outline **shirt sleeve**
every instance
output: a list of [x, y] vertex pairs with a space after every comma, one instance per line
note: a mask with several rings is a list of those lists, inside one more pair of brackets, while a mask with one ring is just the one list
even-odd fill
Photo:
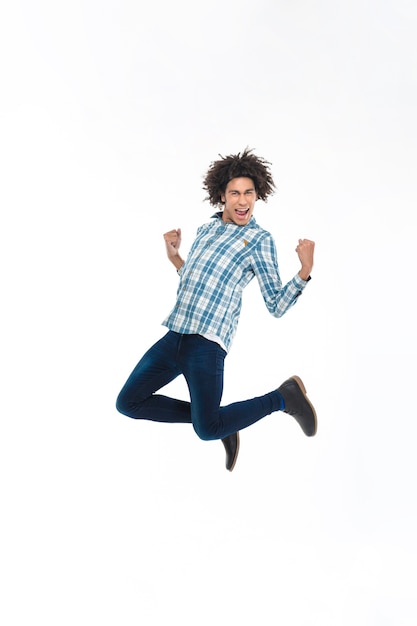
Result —
[[304, 280], [297, 274], [287, 283], [283, 286], [281, 281], [277, 258], [276, 247], [272, 236], [268, 234], [258, 244], [252, 254], [253, 269], [258, 281], [262, 295], [268, 310], [273, 316], [278, 318], [283, 316], [286, 311], [294, 305], [304, 289], [308, 281]]

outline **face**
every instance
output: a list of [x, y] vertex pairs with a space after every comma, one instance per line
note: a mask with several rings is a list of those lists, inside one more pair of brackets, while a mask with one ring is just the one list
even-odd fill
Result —
[[230, 180], [224, 193], [221, 198], [224, 205], [222, 219], [227, 222], [231, 222], [241, 226], [246, 225], [249, 221], [253, 213], [255, 203], [258, 198], [252, 179], [244, 177], [239, 177]]

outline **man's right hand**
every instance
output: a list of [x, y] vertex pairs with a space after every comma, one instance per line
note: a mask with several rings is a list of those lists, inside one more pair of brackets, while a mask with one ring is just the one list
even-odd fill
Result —
[[184, 261], [179, 255], [179, 250], [181, 243], [181, 229], [174, 229], [167, 232], [163, 235], [165, 243], [167, 255], [169, 260], [173, 263], [177, 270], [183, 265]]

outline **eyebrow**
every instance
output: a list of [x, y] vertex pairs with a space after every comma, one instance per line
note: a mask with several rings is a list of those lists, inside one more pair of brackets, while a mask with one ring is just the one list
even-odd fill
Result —
[[[253, 187], [249, 188], [245, 190], [244, 189], [244, 193], [245, 193], [249, 191], [255, 191], [255, 189], [256, 188]], [[229, 189], [228, 192], [235, 192], [239, 193], [239, 190], [235, 189]]]

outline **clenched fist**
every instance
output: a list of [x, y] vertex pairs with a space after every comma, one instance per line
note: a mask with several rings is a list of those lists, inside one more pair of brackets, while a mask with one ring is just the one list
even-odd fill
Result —
[[179, 250], [181, 243], [181, 229], [174, 229], [167, 232], [163, 235], [165, 243], [167, 255], [169, 259], [175, 266], [177, 270], [183, 265], [183, 261], [179, 254]]
[[314, 252], [315, 244], [313, 241], [306, 239], [299, 239], [298, 244], [295, 250], [297, 253], [302, 266], [299, 272], [300, 277], [305, 281], [310, 275], [311, 271], [313, 267], [314, 259]]

